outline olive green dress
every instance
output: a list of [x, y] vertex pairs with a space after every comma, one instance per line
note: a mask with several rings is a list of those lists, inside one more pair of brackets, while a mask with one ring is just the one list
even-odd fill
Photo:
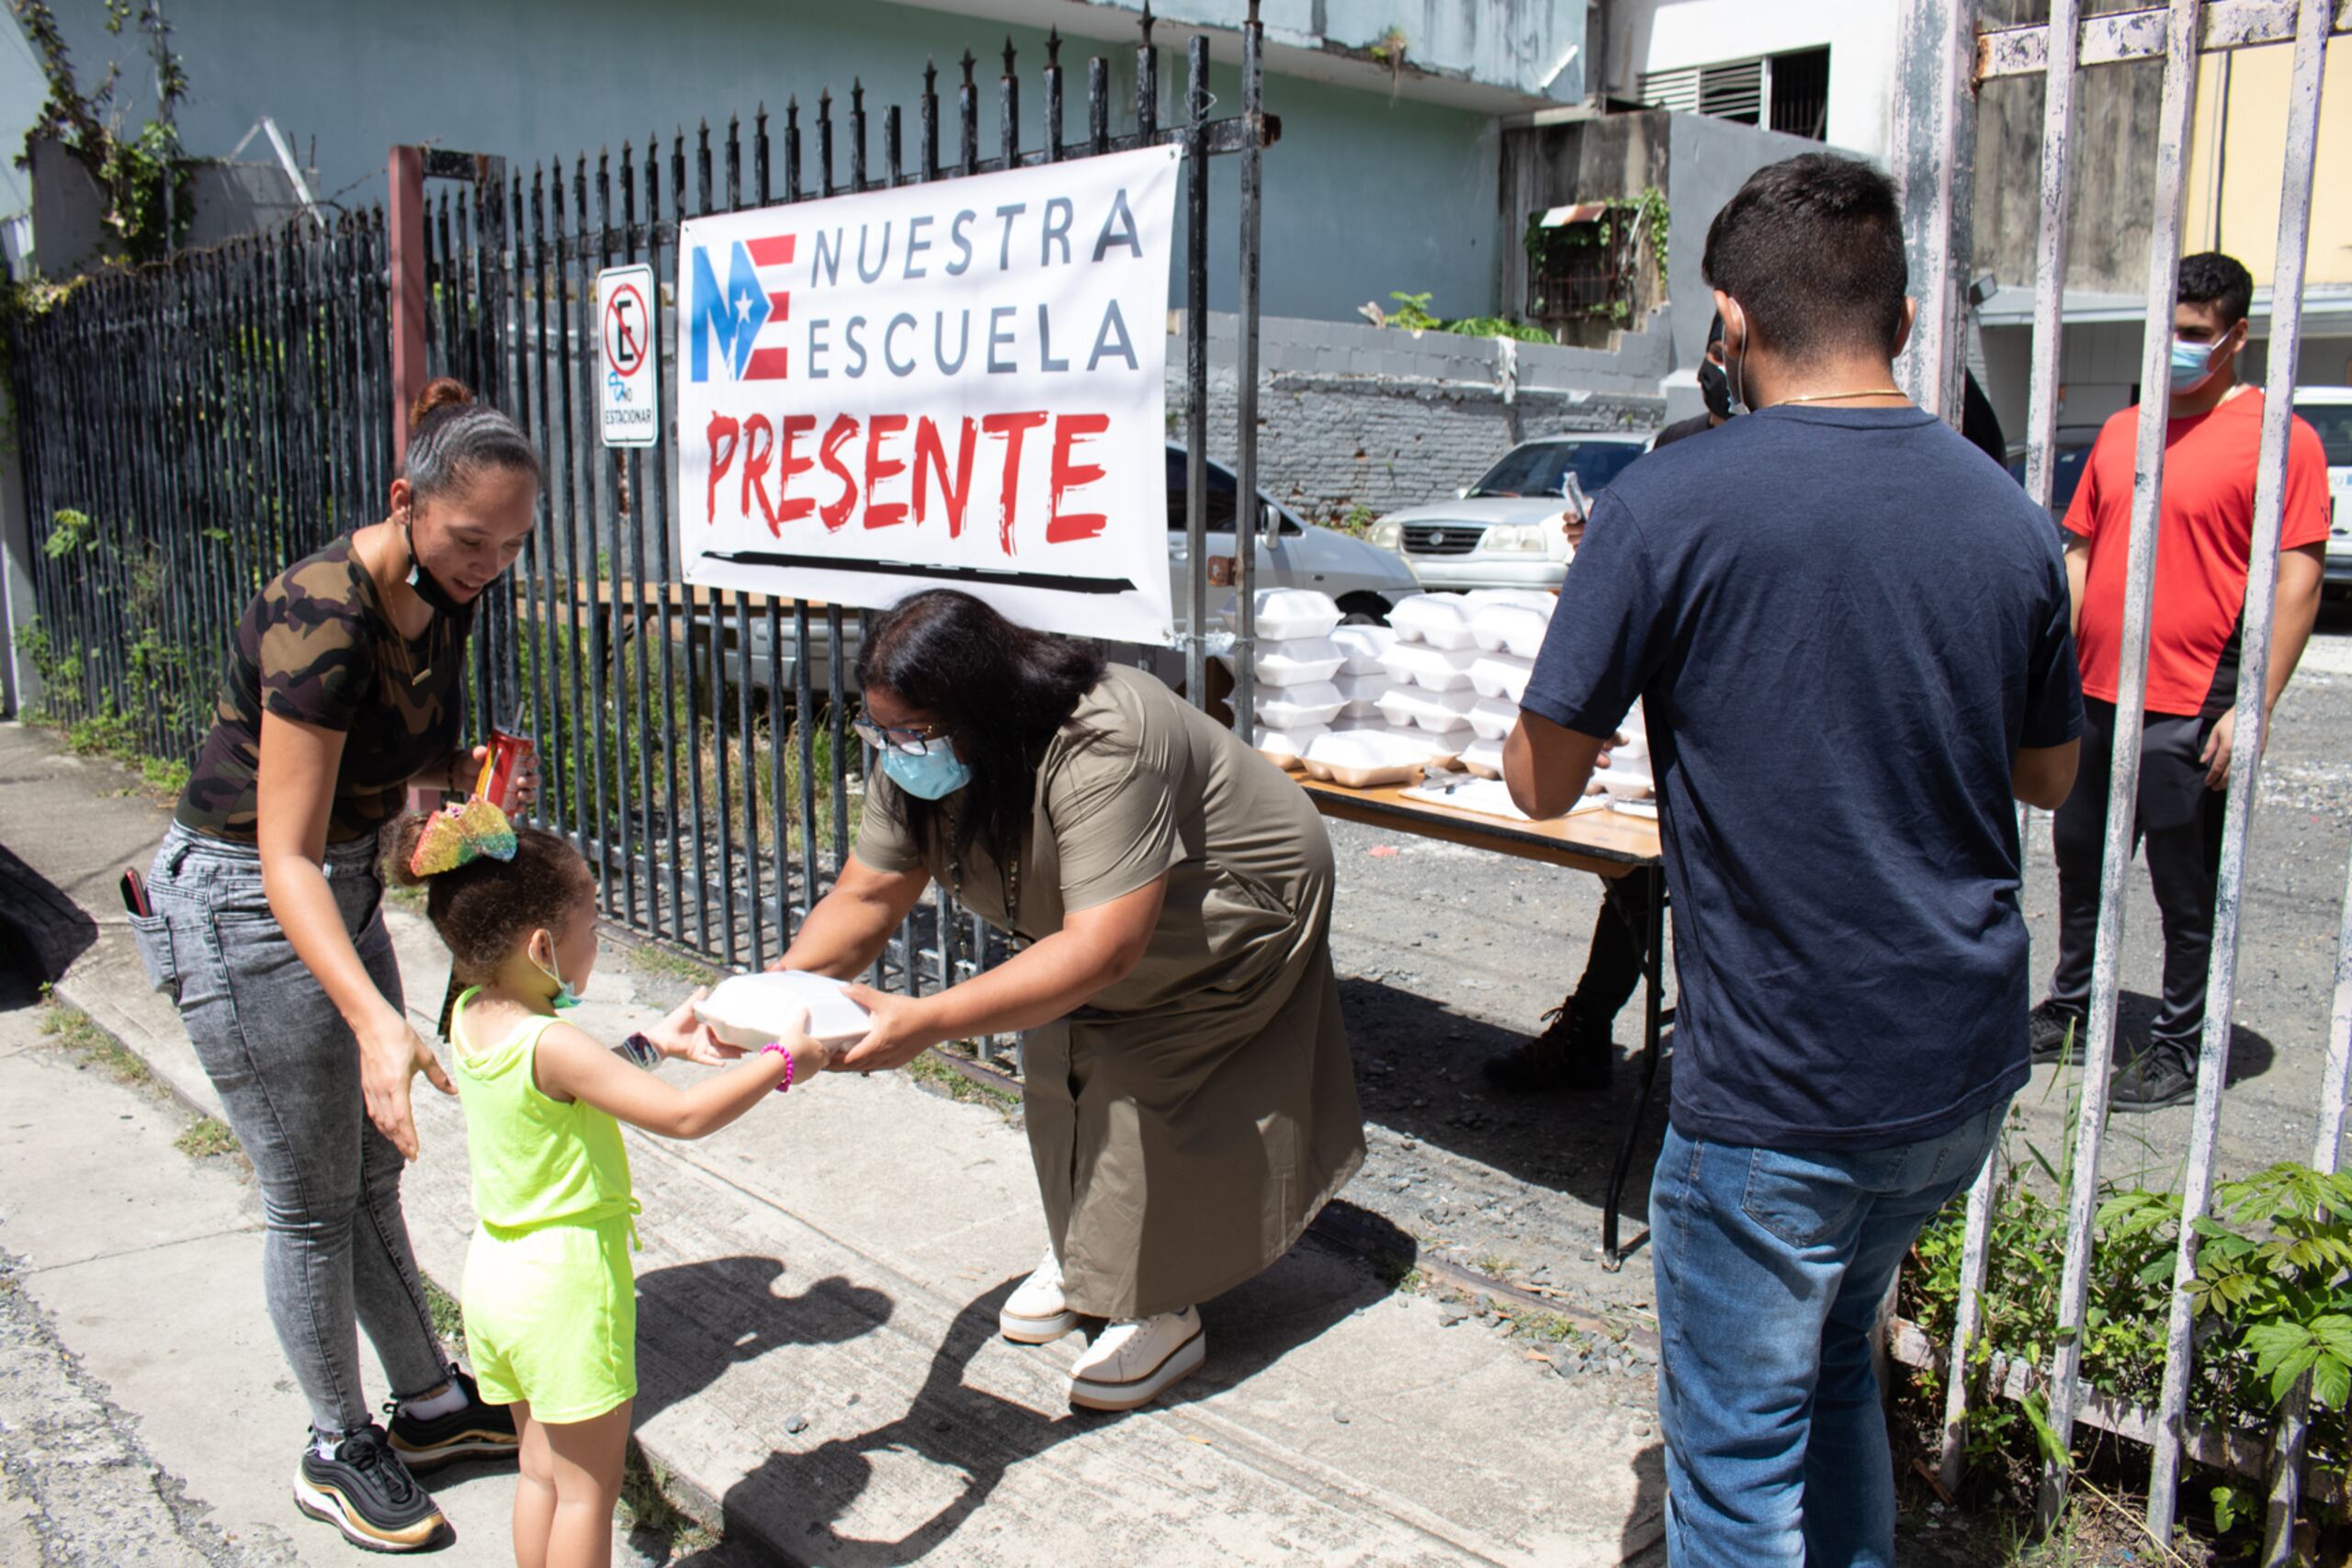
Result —
[[959, 867], [919, 848], [901, 819], [896, 786], [877, 776], [866, 800], [855, 856], [880, 872], [930, 871], [975, 912], [1025, 944], [1057, 931], [1066, 914], [1107, 903], [1168, 874], [1166, 903], [1143, 960], [1129, 976], [1065, 1020], [1028, 1032], [1024, 1046], [1025, 1120], [1048, 1224], [1073, 1311], [1119, 1320], [1159, 1314], [1204, 1301], [1259, 1273], [1280, 1258], [1363, 1161], [1363, 1128], [1328, 941], [1334, 886], [1333, 857], [1318, 815], [1303, 791], [1235, 736], [1146, 673], [1114, 666], [1049, 746], [1039, 770], [1032, 832], [1012, 874], [976, 852]]

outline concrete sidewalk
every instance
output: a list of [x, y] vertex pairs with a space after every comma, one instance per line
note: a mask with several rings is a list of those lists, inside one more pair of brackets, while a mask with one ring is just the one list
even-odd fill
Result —
[[[1662, 1503], [1661, 1466], [1645, 1381], [1552, 1376], [1534, 1345], [1422, 1294], [1396, 1292], [1356, 1257], [1311, 1239], [1265, 1277], [1206, 1306], [1210, 1362], [1163, 1405], [1121, 1417], [1071, 1413], [1062, 1394], [1074, 1344], [1023, 1349], [994, 1336], [995, 1309], [1043, 1245], [1025, 1140], [990, 1106], [958, 1104], [898, 1075], [820, 1080], [699, 1144], [630, 1137], [642, 1204], [639, 1437], [691, 1510], [786, 1561], [841, 1565], [933, 1560], [966, 1564], [1611, 1563], [1656, 1555]], [[165, 816], [119, 769], [65, 754], [47, 734], [0, 726], [0, 842], [22, 863], [7, 919], [43, 925], [72, 958], [60, 989], [198, 1108], [218, 1109], [168, 1000], [146, 989], [113, 886], [122, 866], [146, 862]], [[410, 1224], [427, 1272], [454, 1290], [471, 1223], [458, 1108], [419, 1086], [424, 1156], [408, 1178]], [[422, 918], [395, 904], [388, 912], [418, 1026], [429, 1032], [447, 960]], [[612, 1039], [645, 1016], [637, 978], [611, 943], [579, 1021]], [[184, 1379], [189, 1404], [240, 1397], [235, 1377], [283, 1376], [272, 1356]], [[93, 1170], [94, 1199], [123, 1178]], [[24, 1287], [47, 1306], [40, 1273]]]

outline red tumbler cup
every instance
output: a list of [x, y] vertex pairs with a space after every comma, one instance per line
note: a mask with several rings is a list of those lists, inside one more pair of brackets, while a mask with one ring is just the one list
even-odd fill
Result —
[[535, 742], [529, 738], [493, 728], [491, 733], [491, 755], [486, 765], [487, 784], [481, 793], [503, 812], [512, 816], [518, 807], [517, 785], [523, 772], [534, 754]]

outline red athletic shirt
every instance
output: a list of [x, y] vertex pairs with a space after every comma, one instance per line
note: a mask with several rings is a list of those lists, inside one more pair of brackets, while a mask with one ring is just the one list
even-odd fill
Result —
[[[2221, 674], [2235, 684], [2239, 624], [2248, 576], [2263, 393], [2248, 389], [2203, 415], [2174, 419], [2167, 424], [2145, 702], [2147, 711], [2186, 717], [2200, 715]], [[2110, 703], [2117, 700], [2138, 413], [2135, 406], [2111, 416], [2101, 430], [2064, 520], [2064, 528], [2089, 541], [2086, 581], [2076, 639], [2085, 695]], [[2325, 542], [2331, 521], [2323, 444], [2306, 421], [2290, 420], [2281, 550]]]

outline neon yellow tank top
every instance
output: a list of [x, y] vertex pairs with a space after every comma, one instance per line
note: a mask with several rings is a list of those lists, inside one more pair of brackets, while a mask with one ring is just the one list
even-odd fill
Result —
[[[456, 1077], [468, 1126], [473, 1205], [480, 1222], [492, 1230], [526, 1230], [555, 1223], [582, 1224], [637, 1213], [628, 1157], [616, 1119], [582, 1101], [560, 1102], [548, 1096], [535, 1082], [534, 1060], [538, 1041], [556, 1018], [534, 1019], [517, 1027], [498, 1046], [479, 1053], [456, 1052]], [[453, 1011], [451, 1035], [457, 1039], [466, 1008], [480, 989], [465, 990]]]

